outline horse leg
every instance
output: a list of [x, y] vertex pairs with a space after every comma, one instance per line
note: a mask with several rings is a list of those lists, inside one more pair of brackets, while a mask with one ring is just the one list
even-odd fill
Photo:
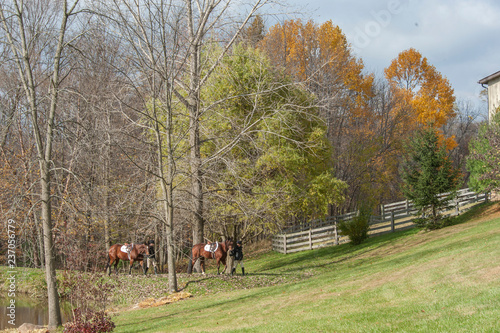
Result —
[[134, 259], [130, 259], [129, 274], [130, 276], [131, 274], [131, 270], [133, 265]]
[[202, 270], [202, 274], [205, 275], [205, 259], [204, 257], [200, 257], [200, 266]]
[[118, 271], [117, 268], [119, 261], [118, 257], [115, 261], [115, 262], [114, 266], [116, 275], [118, 275]]

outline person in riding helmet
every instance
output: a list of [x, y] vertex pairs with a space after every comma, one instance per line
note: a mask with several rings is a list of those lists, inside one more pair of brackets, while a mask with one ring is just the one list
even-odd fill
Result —
[[155, 257], [155, 244], [154, 240], [149, 240], [147, 243], [149, 256], [148, 254], [147, 259], [147, 263], [145, 271], [145, 275], [146, 274], [151, 264], [153, 264], [154, 268], [154, 272], [156, 276], [157, 272], [157, 267]]
[[240, 264], [242, 271], [242, 275], [245, 275], [244, 267], [243, 262], [243, 258], [242, 241], [241, 240], [237, 241], [236, 245], [233, 250], [230, 251], [230, 256], [234, 257], [233, 269], [232, 267], [231, 275], [234, 275], [237, 265]]

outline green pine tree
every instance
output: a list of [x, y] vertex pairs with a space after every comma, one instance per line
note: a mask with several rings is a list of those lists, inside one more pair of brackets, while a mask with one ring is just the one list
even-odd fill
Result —
[[[403, 182], [402, 190], [405, 197], [413, 202], [415, 206], [424, 217], [418, 221], [420, 225], [428, 229], [434, 229], [438, 228], [442, 225], [440, 213], [440, 209], [447, 205], [447, 201], [454, 197], [460, 184], [460, 174], [459, 170], [454, 168], [448, 158], [446, 148], [441, 143], [438, 135], [435, 129], [430, 126], [422, 128], [417, 131], [415, 136], [410, 139], [405, 146], [405, 154], [403, 162], [401, 175]], [[449, 192], [445, 198], [439, 198], [439, 194]]]

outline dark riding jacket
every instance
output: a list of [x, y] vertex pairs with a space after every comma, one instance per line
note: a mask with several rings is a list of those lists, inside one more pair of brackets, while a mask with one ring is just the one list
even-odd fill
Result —
[[155, 251], [154, 244], [150, 245], [148, 247], [149, 256], [147, 256], [151, 259], [155, 259]]
[[243, 255], [242, 246], [240, 246], [236, 245], [232, 251], [230, 253], [231, 256], [234, 256], [234, 260], [241, 260], [243, 259]]

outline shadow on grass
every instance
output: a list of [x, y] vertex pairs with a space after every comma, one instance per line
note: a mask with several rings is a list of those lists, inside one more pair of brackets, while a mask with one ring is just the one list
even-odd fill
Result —
[[330, 265], [339, 263], [362, 256], [379, 249], [389, 244], [394, 241], [419, 231], [416, 229], [409, 229], [370, 238], [361, 244], [355, 246], [349, 243], [319, 249], [311, 250], [290, 254], [274, 254], [273, 259], [261, 267], [260, 271], [267, 271], [278, 270], [284, 267], [289, 267], [283, 271], [285, 272], [303, 271], [304, 265], [311, 268], [324, 267]]
[[[119, 330], [123, 332], [130, 332], [134, 333], [137, 332], [137, 326], [141, 324], [141, 329], [165, 329], [165, 324], [164, 320], [168, 320], [167, 319], [182, 313], [172, 313], [161, 316], [144, 316], [139, 320], [135, 320], [129, 323], [119, 325]], [[123, 313], [119, 315], [124, 315]]]
[[500, 205], [497, 205], [497, 203], [493, 202], [484, 202], [469, 209], [463, 213], [450, 219], [451, 220], [449, 226], [460, 224], [467, 222], [474, 218], [479, 216], [485, 212], [489, 208], [496, 205], [498, 206], [497, 207], [494, 212], [496, 212], [500, 211]]
[[[350, 243], [318, 249], [289, 254], [285, 254], [273, 253], [270, 259], [267, 263], [260, 267], [259, 271], [264, 271], [281, 270], [284, 272], [293, 272], [303, 270], [305, 265], [309, 268], [323, 268], [331, 265], [340, 263], [363, 256], [390, 244], [392, 242], [401, 238], [407, 237], [409, 235], [418, 233], [421, 229], [415, 228], [403, 230], [369, 238], [360, 245], [355, 246]], [[451, 219], [449, 226], [460, 224], [469, 221], [476, 216], [481, 214], [495, 203], [487, 202], [476, 206], [458, 216]]]
[[199, 279], [195, 280], [190, 280], [184, 285], [185, 286], [181, 288], [177, 291], [183, 291], [191, 284], [199, 283], [205, 281], [212, 279], [218, 276], [206, 276], [205, 274], [205, 276]]

